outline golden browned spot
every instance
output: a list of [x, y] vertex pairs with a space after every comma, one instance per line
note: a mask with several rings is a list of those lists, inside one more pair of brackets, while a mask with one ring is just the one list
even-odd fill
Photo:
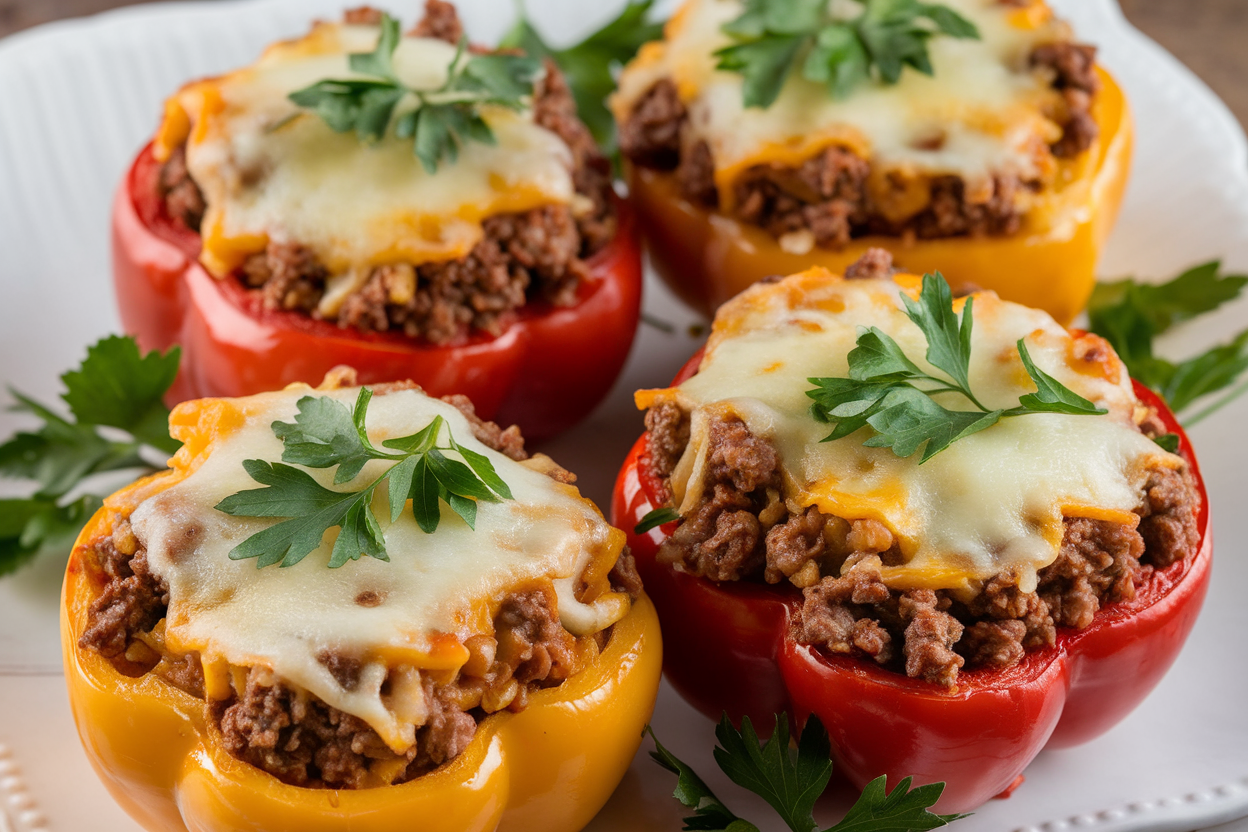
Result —
[[242, 188], [249, 189], [257, 187], [269, 174], [268, 166], [262, 163], [253, 162], [253, 163], [240, 166], [238, 173], [240, 183]]
[[317, 656], [317, 660], [326, 668], [342, 688], [347, 691], [354, 691], [359, 685], [363, 664], [360, 660], [328, 651], [324, 651]]
[[945, 131], [940, 128], [931, 132], [923, 134], [913, 140], [911, 144], [913, 148], [922, 150], [933, 151], [941, 150], [945, 145], [947, 138]]
[[1070, 342], [1069, 353], [1074, 362], [1074, 369], [1084, 374], [1103, 378], [1110, 381], [1116, 381], [1120, 371], [1119, 361], [1108, 343], [1101, 337], [1093, 333], [1079, 333]]
[[204, 533], [204, 529], [202, 525], [193, 522], [187, 524], [177, 533], [171, 537], [167, 552], [167, 556], [172, 562], [177, 563], [187, 555], [193, 552], [197, 546]]
[[354, 599], [356, 604], [363, 607], [370, 608], [376, 607], [382, 604], [384, 600], [384, 594], [371, 590], [366, 590], [359, 593]]
[[1097, 343], [1089, 345], [1082, 352], [1078, 357], [1083, 361], [1093, 363], [1100, 362], [1105, 356], [1105, 351], [1102, 344]]

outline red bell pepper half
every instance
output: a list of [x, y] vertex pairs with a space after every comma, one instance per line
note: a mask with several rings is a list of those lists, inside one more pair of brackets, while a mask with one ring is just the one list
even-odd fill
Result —
[[[1196, 619], [1208, 586], [1212, 548], [1207, 495], [1189, 440], [1169, 409], [1150, 391], [1136, 383], [1139, 400], [1157, 408], [1169, 431], [1180, 436], [1180, 452], [1191, 468], [1201, 498], [1198, 554], [1155, 572], [1133, 600], [1104, 606], [1084, 630], [1060, 629], [1054, 647], [1030, 652], [1020, 664], [1003, 670], [963, 669], [955, 691], [880, 668], [870, 661], [830, 653], [796, 642], [790, 624], [802, 605], [801, 591], [790, 585], [710, 581], [656, 562], [659, 544], [677, 527], [674, 522], [639, 535], [631, 530], [645, 514], [661, 504], [662, 485], [651, 468], [646, 434], [638, 440], [618, 475], [612, 503], [612, 523], [625, 530], [648, 594], [658, 608], [665, 641], [664, 671], [673, 687], [698, 710], [716, 720], [725, 710], [735, 724], [748, 715], [756, 726], [771, 724], [774, 714], [787, 711], [799, 726], [815, 713], [829, 730], [837, 769], [858, 788], [886, 773], [890, 790], [903, 776], [914, 775], [916, 784], [944, 781], [947, 785], [935, 811], [963, 813], [1005, 792], [1042, 748], [1059, 748], [1086, 742], [1111, 728], [1139, 704], [1171, 666]], [[676, 382], [697, 369], [697, 355]]]
[[207, 396], [243, 396], [281, 388], [293, 382], [319, 383], [329, 369], [344, 364], [356, 368], [361, 384], [411, 379], [435, 396], [457, 393], [468, 395], [483, 418], [520, 426], [530, 440], [554, 435], [584, 418], [610, 390], [627, 357], [639, 321], [642, 279], [640, 245], [631, 211], [623, 201], [615, 202], [619, 224], [615, 238], [588, 261], [592, 278], [583, 284], [573, 307], [558, 307], [535, 301], [520, 309], [514, 322], [499, 337], [477, 334], [450, 345], [430, 345], [397, 333], [364, 333], [292, 311], [266, 311], [236, 278], [214, 280], [199, 263], [200, 236], [168, 217], [154, 187], [160, 169], [149, 146], [141, 152], [118, 191], [114, 205], [112, 234], [115, 287], [123, 325], [145, 351], [181, 345], [183, 364], [169, 403]]

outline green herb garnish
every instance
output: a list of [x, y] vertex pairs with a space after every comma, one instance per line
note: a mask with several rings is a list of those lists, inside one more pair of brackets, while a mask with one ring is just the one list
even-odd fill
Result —
[[[350, 70], [372, 78], [328, 79], [289, 94], [289, 99], [298, 106], [314, 110], [330, 128], [338, 132], [354, 131], [361, 140], [371, 142], [382, 140], [393, 119], [397, 138], [414, 140], [414, 152], [429, 173], [434, 173], [443, 161], [454, 162], [466, 141], [495, 144], [494, 133], [480, 113], [483, 106], [499, 106], [514, 110], [522, 109], [532, 95], [533, 85], [545, 72], [540, 59], [511, 55], [467, 55], [466, 41], [462, 41], [448, 67], [447, 80], [437, 89], [418, 89], [407, 85], [397, 76], [392, 59], [400, 40], [399, 22], [383, 13], [380, 38], [374, 52], [349, 55]], [[415, 104], [394, 119], [396, 108], [407, 98]]]
[[[835, 425], [832, 433], [822, 441], [838, 440], [868, 425], [876, 433], [863, 443], [866, 447], [889, 447], [898, 457], [909, 457], [923, 446], [921, 464], [954, 442], [985, 429], [1004, 418], [1041, 413], [1100, 415], [1108, 412], [1073, 392], [1035, 365], [1022, 338], [1017, 343], [1020, 359], [1038, 391], [1021, 396], [1017, 407], [1006, 409], [987, 409], [969, 387], [969, 369], [973, 315], [973, 298], [967, 298], [960, 317], [954, 310], [951, 289], [940, 273], [924, 275], [918, 302], [902, 294], [908, 317], [922, 330], [928, 344], [925, 360], [945, 376], [929, 374], [913, 363], [891, 337], [876, 327], [861, 330], [854, 349], [848, 355], [850, 378], [808, 378], [817, 388], [806, 393], [815, 402], [810, 409], [815, 419]], [[974, 410], [949, 410], [934, 399], [935, 394], [958, 394], [975, 406]]]
[[615, 151], [615, 124], [604, 102], [616, 87], [615, 75], [621, 66], [631, 60], [641, 45], [662, 36], [663, 22], [647, 19], [654, 0], [629, 0], [619, 15], [578, 43], [563, 49], [555, 49], [549, 46], [529, 20], [522, 4], [516, 22], [499, 43], [501, 48], [519, 48], [533, 58], [551, 58], [564, 73], [577, 105], [578, 114], [608, 156]]
[[[1200, 399], [1234, 385], [1248, 368], [1248, 330], [1243, 331], [1230, 341], [1185, 360], [1174, 362], [1154, 355], [1154, 340], [1178, 323], [1214, 310], [1239, 296], [1248, 281], [1248, 276], [1220, 274], [1220, 261], [1212, 261], [1187, 270], [1171, 281], [1156, 286], [1129, 279], [1097, 284], [1088, 307], [1090, 329], [1107, 340], [1125, 363], [1131, 376], [1156, 391], [1180, 417]], [[1184, 425], [1193, 426], [1248, 390], [1248, 385], [1239, 385], [1201, 410], [1183, 418]]]
[[[141, 354], [133, 338], [110, 336], [89, 347], [81, 366], [60, 376], [66, 390], [61, 394], [72, 415], [66, 419], [35, 400], [11, 390], [17, 402], [13, 409], [35, 415], [44, 423], [37, 431], [17, 433], [0, 447], [0, 476], [34, 480], [40, 486], [30, 497], [0, 500], [0, 574], [11, 572], [33, 559], [41, 551], [60, 547], [66, 550], [84, 523], [102, 503], [101, 495], [90, 493], [69, 496], [89, 478], [106, 472], [129, 471], [138, 475], [158, 469], [151, 459], [175, 453], [181, 444], [168, 435], [168, 414], [162, 399], [178, 372], [179, 350]], [[114, 429], [102, 434], [100, 427]]]
[[662, 525], [679, 520], [682, 515], [674, 508], [668, 507], [654, 508], [644, 515], [634, 528], [634, 533], [640, 535]]
[[714, 52], [719, 59], [718, 68], [743, 74], [745, 107], [767, 108], [775, 101], [789, 75], [799, 66], [802, 77], [827, 86], [833, 97], [844, 98], [857, 86], [871, 79], [887, 84], [896, 84], [906, 66], [930, 76], [933, 72], [928, 51], [928, 40], [940, 34], [962, 39], [980, 39], [976, 25], [946, 6], [909, 0], [856, 0], [863, 12], [851, 19], [831, 15], [827, 0], [746, 0], [743, 14], [721, 27], [737, 43]]
[[1153, 440], [1158, 446], [1171, 453], [1178, 453], [1180, 444], [1180, 440], [1178, 434], [1172, 433], [1166, 433], [1153, 437]]
[[[816, 715], [809, 717], [795, 749], [790, 748], [788, 718], [778, 714], [773, 735], [762, 743], [747, 716], [739, 732], [724, 715], [716, 729], [718, 745], [713, 751], [717, 764], [734, 783], [755, 793], [772, 806], [792, 832], [813, 832], [818, 826], [813, 816], [813, 806], [828, 784], [833, 769], [829, 736]], [[870, 782], [842, 821], [822, 832], [926, 832], [967, 816], [962, 814], [938, 815], [928, 811], [943, 793], [944, 783], [934, 783], [911, 789], [911, 778], [905, 778], [889, 794], [884, 775]], [[695, 813], [684, 819], [684, 830], [718, 830], [724, 832], [758, 832], [759, 826], [738, 817], [720, 801], [694, 770], [661, 745], [651, 726], [646, 728], [656, 746], [650, 757], [678, 777], [674, 797]]]
[[[471, 528], [475, 528], [477, 501], [496, 502], [513, 496], [486, 456], [457, 444], [441, 415], [414, 435], [384, 441], [382, 445], [397, 454], [376, 448], [367, 435], [364, 418], [373, 394], [369, 388], [360, 389], [353, 410], [327, 395], [301, 397], [294, 423], [274, 422], [271, 429], [284, 445], [282, 461], [310, 468], [337, 468], [333, 482], [340, 485], [356, 477], [368, 461], [381, 460], [397, 463], [358, 491], [337, 491], [324, 487], [304, 471], [291, 465], [257, 459], [245, 460], [243, 466], [252, 479], [267, 487], [239, 492], [221, 501], [215, 508], [233, 516], [289, 518], [247, 538], [228, 554], [232, 560], [257, 558], [258, 569], [275, 564], [291, 567], [320, 546], [324, 533], [335, 527], [341, 527], [330, 556], [329, 567], [336, 568], [365, 555], [389, 561], [381, 529], [371, 506], [375, 490], [386, 481], [391, 521], [397, 521], [410, 498], [415, 521], [424, 532], [434, 534], [441, 520], [440, 502], [448, 505]], [[445, 425], [446, 444], [438, 444]], [[445, 453], [457, 453], [463, 462], [449, 457]]]

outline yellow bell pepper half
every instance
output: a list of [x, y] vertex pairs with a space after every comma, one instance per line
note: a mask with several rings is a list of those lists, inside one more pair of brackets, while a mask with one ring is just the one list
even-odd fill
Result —
[[992, 237], [960, 237], [906, 241], [898, 237], [870, 236], [855, 239], [839, 251], [817, 247], [805, 255], [786, 252], [769, 232], [684, 200], [674, 174], [632, 166], [629, 172], [630, 199], [635, 207], [656, 271], [682, 300], [709, 316], [722, 303], [764, 276], [791, 274], [818, 265], [840, 274], [872, 246], [890, 250], [898, 267], [919, 274], [940, 270], [954, 288], [995, 290], [1002, 298], [1046, 310], [1065, 326], [1083, 309], [1094, 285], [1097, 258], [1116, 218], [1128, 177], [1134, 133], [1126, 100], [1114, 79], [1098, 67], [1101, 86], [1091, 112], [1101, 131], [1092, 147], [1075, 159], [1059, 160], [1053, 187], [1041, 194], [1016, 235]]
[[[662, 648], [656, 611], [644, 594], [615, 626], [607, 647], [590, 665], [558, 686], [534, 692], [521, 713], [500, 712], [484, 718], [468, 748], [444, 767], [404, 784], [357, 790], [308, 789], [288, 785], [226, 753], [215, 728], [205, 720], [206, 704], [150, 673], [131, 679], [95, 652], [78, 648], [78, 639], [86, 628], [88, 607], [98, 591], [84, 556], [90, 543], [109, 533], [112, 513], [104, 507], [86, 526], [73, 549], [63, 585], [61, 629], [65, 670], [71, 706], [87, 756], [112, 796], [142, 827], [153, 832], [413, 832], [488, 832], [495, 829], [574, 832], [587, 824], [612, 794], [640, 745], [642, 730], [652, 713], [660, 677]], [[124, 504], [165, 474], [158, 474], [111, 497], [109, 505]]]

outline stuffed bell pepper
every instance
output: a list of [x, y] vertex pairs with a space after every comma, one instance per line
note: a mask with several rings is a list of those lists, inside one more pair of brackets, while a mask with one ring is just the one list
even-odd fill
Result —
[[600, 809], [631, 762], [654, 704], [662, 661], [657, 618], [640, 585], [623, 537], [572, 484], [575, 477], [543, 455], [526, 456], [519, 433], [479, 419], [464, 398], [431, 399], [410, 383], [348, 389], [352, 376], [340, 373], [317, 390], [300, 384], [273, 394], [183, 402], [171, 414], [172, 435], [184, 443], [166, 470], [115, 493], [87, 525], [74, 548], [64, 582], [62, 633], [70, 702], [87, 755], [113, 797], [145, 830], [225, 832], [246, 828], [276, 832], [537, 829], [576, 832]]
[[467, 394], [485, 417], [518, 423], [531, 439], [554, 434], [583, 418], [608, 391], [628, 354], [640, 312], [640, 249], [628, 209], [613, 196], [610, 168], [577, 115], [570, 89], [554, 65], [508, 51], [489, 52], [468, 44], [453, 5], [430, 0], [423, 21], [402, 36], [397, 21], [372, 9], [349, 11], [342, 23], [318, 22], [305, 37], [273, 45], [250, 67], [186, 85], [167, 101], [161, 126], [128, 173], [113, 205], [114, 279], [124, 326], [147, 350], [181, 344], [185, 363], [174, 397], [242, 396], [318, 379], [338, 363], [356, 367], [364, 384], [411, 378], [436, 395]]
[[623, 72], [613, 104], [623, 154], [630, 163], [630, 195], [659, 273], [685, 301], [707, 313], [763, 276], [791, 273], [818, 264], [840, 273], [872, 246], [890, 249], [900, 266], [916, 274], [940, 268], [955, 289], [990, 289], [1009, 300], [1044, 309], [1066, 324], [1083, 308], [1092, 289], [1097, 255], [1113, 223], [1128, 175], [1132, 128], [1122, 91], [1096, 61], [1096, 48], [1076, 42], [1068, 25], [1055, 18], [1044, 0], [951, 0], [941, 3], [894, 3], [878, 0], [823, 4], [785, 0], [764, 4], [724, 0], [688, 0], [668, 24], [664, 40], [646, 45]]
[[1170, 667], [1193, 624], [1207, 588], [1211, 554], [1208, 511], [1198, 467], [1181, 428], [1158, 398], [1130, 380], [1121, 361], [1099, 336], [1063, 329], [1047, 314], [979, 292], [956, 300], [940, 276], [890, 276], [887, 253], [877, 252], [843, 278], [819, 269], [754, 286], [720, 308], [708, 344], [670, 388], [637, 393], [648, 427], [621, 471], [612, 506], [663, 622], [669, 681], [706, 715], [769, 724], [774, 713], [788, 712], [798, 725], [814, 713], [828, 729], [838, 767], [859, 788], [877, 776], [947, 782], [940, 811], [964, 812], [1013, 787], [1039, 750], [1084, 742], [1111, 728], [1142, 700]]

